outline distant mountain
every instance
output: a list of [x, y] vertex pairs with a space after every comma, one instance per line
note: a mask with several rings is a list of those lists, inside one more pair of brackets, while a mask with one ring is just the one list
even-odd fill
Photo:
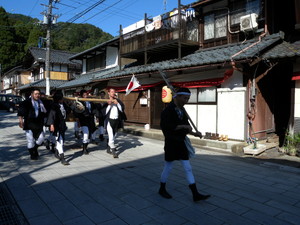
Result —
[[[46, 26], [40, 24], [38, 19], [19, 14], [13, 14], [7, 13], [3, 7], [0, 7], [0, 64], [2, 69], [2, 73], [15, 66], [22, 64], [23, 59], [29, 47], [36, 46], [45, 47], [45, 41], [43, 41], [46, 37]], [[111, 34], [105, 32], [96, 26], [89, 24], [77, 24], [60, 22], [52, 27], [51, 34], [51, 48], [58, 50], [64, 50], [72, 52], [80, 52], [113, 38]]]

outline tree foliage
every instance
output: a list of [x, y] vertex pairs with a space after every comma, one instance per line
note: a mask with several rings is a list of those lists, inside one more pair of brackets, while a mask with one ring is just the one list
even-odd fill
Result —
[[[39, 46], [39, 40], [44, 38], [46, 38], [46, 29], [45, 25], [41, 25], [37, 19], [18, 14], [13, 14], [7, 13], [3, 7], [0, 7], [0, 62], [3, 73], [13, 67], [21, 64], [29, 47]], [[81, 52], [113, 38], [114, 37], [93, 25], [89, 24], [77, 24], [61, 22], [51, 28], [51, 48], [59, 50], [64, 50], [74, 52]], [[45, 43], [40, 43], [41, 47], [45, 47]]]

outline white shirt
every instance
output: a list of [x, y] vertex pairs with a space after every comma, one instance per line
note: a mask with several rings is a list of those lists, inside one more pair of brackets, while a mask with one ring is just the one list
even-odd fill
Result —
[[64, 118], [65, 120], [66, 118], [66, 112], [64, 107], [63, 104], [59, 104], [60, 106], [60, 110]]
[[36, 117], [38, 117], [39, 113], [39, 106], [38, 102], [34, 100], [34, 104], [35, 112]]
[[109, 111], [110, 110], [109, 118], [112, 119], [118, 119], [119, 115], [118, 108], [122, 113], [122, 108], [120, 104], [118, 103], [119, 104], [114, 104], [108, 105], [107, 109], [106, 110], [106, 115]]
[[86, 106], [89, 112], [91, 113], [91, 106], [90, 102], [87, 101], [86, 104]]

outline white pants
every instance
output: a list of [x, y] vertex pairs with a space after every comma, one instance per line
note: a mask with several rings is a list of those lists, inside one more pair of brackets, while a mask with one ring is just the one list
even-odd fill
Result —
[[117, 134], [116, 132], [114, 136], [113, 131], [113, 130], [109, 122], [108, 121], [107, 126], [108, 140], [108, 144], [110, 148], [115, 148], [115, 142], [114, 144]]
[[[192, 170], [192, 166], [191, 168], [190, 161], [188, 160], [180, 160], [181, 163], [185, 171], [187, 182], [188, 180], [188, 184], [194, 184], [195, 182], [194, 176]], [[165, 161], [163, 172], [162, 172], [160, 181], [163, 183], [166, 183], [167, 180], [171, 171], [173, 166], [173, 162], [171, 162]]]
[[64, 148], [63, 150], [64, 146], [64, 142], [60, 134], [59, 137], [56, 137], [56, 149], [58, 150], [59, 154], [65, 153], [64, 152]]
[[90, 142], [89, 137], [89, 130], [87, 126], [82, 126], [81, 129], [83, 133], [83, 141], [84, 145], [85, 143], [89, 143]]
[[[83, 141], [84, 145], [85, 143], [89, 143], [90, 142], [89, 135], [89, 130], [87, 126], [83, 126], [81, 127], [83, 134]], [[97, 129], [93, 134], [92, 132], [91, 139], [93, 140], [97, 139], [96, 138]]]
[[44, 142], [44, 132], [41, 132], [37, 140], [34, 139], [33, 134], [31, 130], [25, 130], [25, 133], [27, 141], [27, 148], [29, 149], [34, 148], [35, 144], [40, 145]]

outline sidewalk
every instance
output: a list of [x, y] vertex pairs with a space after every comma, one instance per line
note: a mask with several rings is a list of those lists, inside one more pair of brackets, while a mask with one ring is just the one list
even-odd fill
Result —
[[163, 164], [163, 141], [124, 133], [118, 137], [120, 154], [118, 159], [114, 159], [106, 153], [105, 143], [90, 146], [91, 154], [82, 156], [80, 144], [73, 140], [72, 123], [68, 123], [69, 129], [67, 135], [66, 150], [65, 155], [71, 166], [64, 166], [44, 147], [40, 148], [40, 159], [36, 161], [31, 161], [27, 152], [24, 133], [17, 125], [16, 115], [0, 112], [0, 152], [1, 162], [0, 175], [15, 200], [28, 223], [33, 225], [80, 224], [84, 225], [95, 224], [113, 225], [124, 224], [196, 224], [215, 225], [268, 224], [272, 225], [293, 224], [299, 224], [300, 200], [299, 190], [300, 186], [300, 169], [293, 167], [283, 167], [279, 164], [271, 163], [251, 158], [243, 158], [235, 156], [227, 151], [213, 151], [209, 148], [196, 148], [196, 157], [191, 160], [198, 188], [203, 193], [213, 195], [208, 200], [194, 204], [180, 163], [175, 163], [166, 188], [172, 194], [173, 199], [164, 199], [157, 194], [159, 183], [159, 179]]
[[[229, 140], [225, 142], [216, 140], [204, 139], [200, 139], [193, 136], [189, 136], [190, 139], [193, 146], [203, 149], [223, 152], [232, 153], [236, 156], [239, 156], [245, 158], [251, 158], [255, 159], [262, 160], [266, 163], [271, 163], [280, 164], [277, 166], [283, 166], [300, 168], [300, 157], [291, 156], [284, 154], [279, 151], [278, 143], [278, 139], [274, 138], [270, 138], [270, 140], [262, 140], [257, 143], [266, 146], [266, 150], [260, 154], [254, 155], [248, 154], [244, 154], [242, 150], [243, 147], [247, 146], [247, 144], [243, 142]], [[142, 127], [134, 126], [125, 126], [123, 130], [124, 133], [135, 135], [163, 141], [164, 139], [163, 135], [161, 130], [155, 129], [146, 130]]]

